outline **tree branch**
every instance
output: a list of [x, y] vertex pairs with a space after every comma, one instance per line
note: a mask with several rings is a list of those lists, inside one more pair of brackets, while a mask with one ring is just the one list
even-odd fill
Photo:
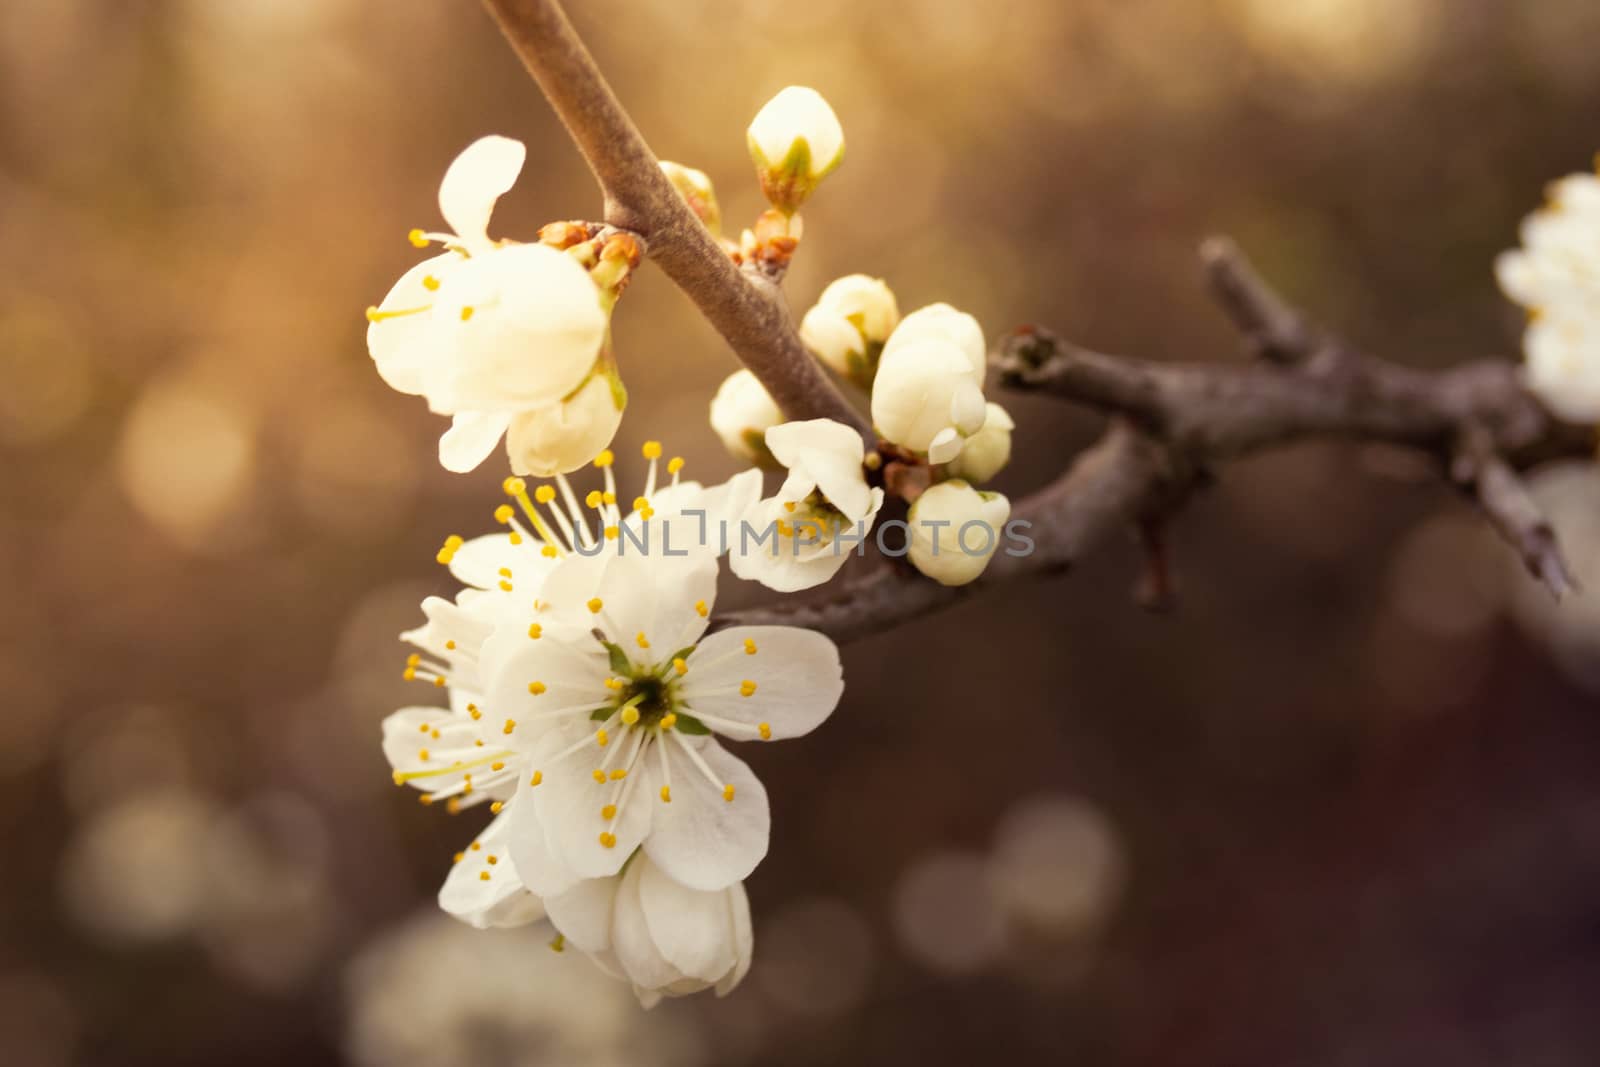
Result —
[[578, 37], [557, 0], [484, 0], [485, 5], [579, 148], [603, 191], [606, 223], [638, 233], [647, 243], [649, 257], [679, 286], [761, 382], [789, 419], [830, 418], [856, 428], [870, 444], [874, 441], [869, 424], [830, 381], [800, 341], [780, 290], [774, 283], [736, 265], [661, 173], [657, 160]]

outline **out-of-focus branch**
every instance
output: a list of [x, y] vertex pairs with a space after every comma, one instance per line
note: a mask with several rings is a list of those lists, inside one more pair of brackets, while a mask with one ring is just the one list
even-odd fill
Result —
[[1145, 535], [1147, 553], [1156, 550], [1145, 583], [1171, 587], [1169, 561], [1150, 540], [1214, 465], [1268, 448], [1318, 436], [1380, 442], [1419, 452], [1445, 477], [1467, 493], [1533, 574], [1558, 598], [1575, 587], [1551, 528], [1526, 492], [1518, 471], [1560, 456], [1593, 456], [1596, 432], [1558, 420], [1523, 388], [1515, 365], [1491, 361], [1472, 362], [1442, 371], [1422, 371], [1381, 360], [1317, 330], [1272, 291], [1230, 241], [1213, 240], [1202, 251], [1213, 294], [1261, 361], [1243, 365], [1151, 361], [1106, 355], [1073, 345], [1040, 328], [1024, 329], [1003, 340], [991, 361], [1006, 386], [1054, 395], [1114, 416], [1111, 429], [1059, 481], [1019, 503], [1013, 515], [1034, 522], [1039, 551], [1020, 558], [997, 557], [980, 581], [956, 591], [889, 570], [841, 587], [823, 602], [758, 609], [730, 617], [725, 624], [788, 621], [823, 629], [842, 640], [876, 632], [1005, 581], [1059, 572], [1103, 536], [1131, 529]]
[[661, 172], [657, 160], [578, 37], [557, 0], [483, 0], [488, 10], [576, 143], [600, 185], [605, 199], [605, 222], [641, 235], [647, 243], [649, 257], [685, 292], [790, 419], [830, 418], [852, 426], [871, 440], [870, 426], [840, 393], [801, 344], [779, 287], [758, 273], [743, 271], [734, 263]]

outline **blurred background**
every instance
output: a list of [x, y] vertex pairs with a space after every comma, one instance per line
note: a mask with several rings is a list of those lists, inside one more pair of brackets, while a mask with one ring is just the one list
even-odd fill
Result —
[[[529, 238], [545, 220], [596, 216], [600, 202], [578, 156], [478, 5], [420, 0], [57, 0], [0, 5], [0, 229], [11, 265], [0, 291], [0, 841], [0, 1060], [15, 1065], [972, 1063], [983, 1059], [1145, 1065], [1590, 1065], [1600, 1058], [1600, 596], [1553, 609], [1464, 505], [1399, 455], [1334, 443], [1302, 446], [1231, 467], [1174, 531], [1186, 600], [1165, 618], [1132, 607], [1133, 548], [1107, 546], [1069, 578], [1010, 590], [847, 648], [845, 703], [819, 734], [748, 755], [774, 797], [773, 853], [752, 879], [756, 967], [736, 994], [636, 1010], [627, 991], [528, 931], [481, 935], [437, 914], [432, 895], [479, 815], [452, 820], [394, 789], [377, 743], [380, 719], [415, 696], [399, 670], [420, 597], [454, 588], [432, 557], [444, 534], [489, 529], [503, 460], [454, 478], [434, 461], [442, 421], [380, 383], [365, 354], [363, 312], [416, 257], [405, 231], [436, 226], [435, 188], [453, 154], [485, 132], [528, 141], [529, 167], [496, 216], [496, 234]], [[976, 313], [992, 335], [1033, 320], [1110, 352], [1233, 361], [1235, 340], [1202, 295], [1193, 249], [1206, 233], [1231, 232], [1292, 299], [1363, 344], [1417, 366], [1516, 351], [1521, 320], [1496, 291], [1489, 266], [1550, 178], [1587, 167], [1600, 141], [1600, 8], [1588, 0], [1040, 0], [1017, 4], [588, 0], [573, 17], [658, 154], [711, 171], [734, 223], [759, 210], [743, 126], [774, 90], [796, 81], [821, 88], [844, 120], [850, 157], [815, 200], [788, 291], [801, 311], [831, 277], [856, 270], [889, 278], [905, 311], [941, 299]], [[618, 454], [659, 436], [703, 479], [732, 474], [704, 414], [733, 357], [661, 274], [643, 270], [617, 313], [620, 359], [633, 398]], [[1046, 480], [1099, 431], [1094, 417], [1030, 399], [1004, 399], [1018, 419], [1017, 456], [998, 487], [1017, 496]], [[1600, 591], [1600, 475], [1578, 465], [1539, 478], [1588, 587]], [[727, 604], [759, 597], [729, 580]]]

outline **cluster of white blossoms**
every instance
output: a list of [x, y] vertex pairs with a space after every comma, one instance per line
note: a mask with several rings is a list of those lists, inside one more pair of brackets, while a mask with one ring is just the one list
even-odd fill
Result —
[[452, 425], [440, 440], [440, 463], [451, 471], [466, 472], [479, 466], [504, 436], [513, 471], [543, 476], [578, 469], [613, 439], [627, 399], [609, 349], [609, 312], [632, 264], [626, 260], [628, 242], [587, 241], [566, 249], [491, 239], [486, 233], [495, 204], [519, 176], [527, 153], [521, 142], [492, 135], [470, 145], [449, 167], [439, 189], [439, 207], [453, 233], [410, 232], [411, 242], [422, 249], [436, 242], [445, 250], [406, 271], [377, 307], [368, 308], [368, 348], [380, 374], [395, 390], [424, 397], [434, 412], [452, 416]]
[[[534, 244], [489, 238], [490, 213], [523, 168], [524, 146], [499, 136], [473, 143], [447, 170], [438, 199], [451, 233], [412, 232], [412, 243], [444, 250], [407, 271], [369, 316], [369, 351], [384, 381], [454, 419], [440, 443], [441, 463], [455, 472], [477, 468], [504, 436], [511, 468], [495, 534], [446, 540], [438, 556], [465, 588], [421, 604], [425, 623], [401, 637], [414, 647], [404, 677], [445, 690], [446, 705], [405, 707], [384, 720], [383, 747], [396, 781], [453, 813], [486, 804], [494, 817], [456, 858], [438, 897], [443, 910], [479, 928], [551, 922], [557, 950], [571, 945], [632, 986], [643, 1004], [709, 988], [728, 993], [751, 966], [752, 926], [744, 882], [767, 852], [770, 819], [767, 795], [752, 770], [725, 745], [803, 736], [832, 714], [844, 688], [838, 651], [826, 636], [782, 625], [710, 630], [722, 556], [736, 575], [788, 593], [826, 583], [864, 543], [891, 489], [911, 503], [904, 552], [921, 572], [951, 586], [983, 573], [1010, 513], [1005, 496], [976, 489], [1008, 461], [1012, 420], [984, 397], [985, 341], [975, 318], [940, 303], [902, 317], [885, 283], [857, 274], [831, 283], [801, 324], [802, 340], [828, 368], [869, 392], [876, 442], [832, 420], [788, 421], [751, 371], [731, 375], [711, 403], [711, 426], [736, 458], [784, 474], [776, 493], [764, 495], [761, 468], [708, 487], [682, 480], [683, 459], [665, 459], [657, 441], [642, 447], [648, 470], [637, 496], [619, 495], [611, 443], [626, 403], [610, 344], [610, 315], [640, 255], [632, 235], [593, 223], [549, 223]], [[765, 106], [748, 129], [747, 144], [770, 209], [724, 249], [740, 267], [780, 278], [801, 237], [798, 209], [842, 159], [845, 138], [835, 113], [815, 90], [790, 86]], [[664, 162], [662, 174], [719, 241], [721, 214], [709, 177], [695, 169]], [[565, 475], [593, 461], [602, 483], [582, 494]]]
[[1525, 219], [1520, 230], [1522, 248], [1501, 254], [1495, 269], [1504, 292], [1530, 313], [1524, 340], [1526, 386], [1557, 416], [1573, 422], [1600, 423], [1600, 176], [1576, 173], [1551, 184], [1546, 205]]

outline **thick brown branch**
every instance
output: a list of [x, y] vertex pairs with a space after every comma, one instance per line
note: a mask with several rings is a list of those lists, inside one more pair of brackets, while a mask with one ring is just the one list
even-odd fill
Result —
[[605, 196], [605, 222], [641, 234], [648, 242], [648, 254], [685, 293], [762, 383], [785, 414], [792, 419], [830, 418], [852, 426], [870, 439], [870, 426], [840, 393], [801, 344], [777, 285], [739, 269], [661, 173], [658, 162], [571, 26], [558, 0], [483, 0], [487, 8], [584, 155]]

